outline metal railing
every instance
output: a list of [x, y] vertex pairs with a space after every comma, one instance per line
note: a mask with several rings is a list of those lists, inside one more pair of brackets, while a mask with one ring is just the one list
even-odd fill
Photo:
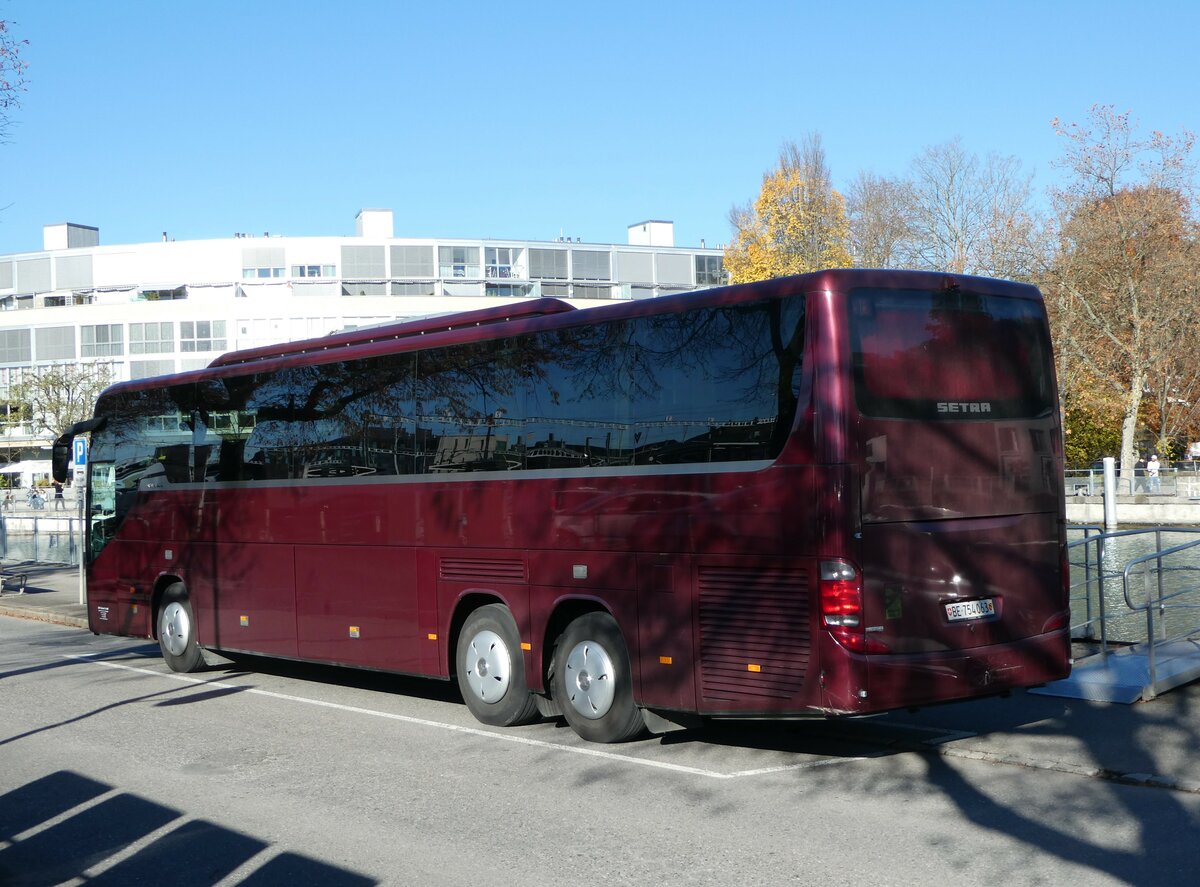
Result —
[[78, 565], [84, 525], [77, 502], [70, 500], [60, 510], [47, 503], [40, 508], [31, 507], [24, 502], [9, 505], [0, 510], [0, 559], [7, 561], [25, 561]]
[[[1130, 477], [1115, 477], [1116, 494], [1121, 496], [1142, 495], [1189, 500], [1200, 499], [1200, 472], [1190, 468], [1186, 469], [1172, 468], [1162, 470], [1156, 479], [1146, 475]], [[1065, 472], [1065, 488], [1067, 496], [1102, 496], [1104, 492], [1104, 474], [1102, 470], [1069, 470]]]
[[[1151, 685], [1157, 681], [1157, 655], [1162, 646], [1200, 633], [1200, 527], [1159, 527], [1107, 532], [1096, 526], [1077, 526], [1070, 528], [1084, 536], [1068, 543], [1068, 558], [1072, 571], [1071, 596], [1072, 638], [1098, 642], [1100, 655], [1113, 653], [1111, 631], [1113, 620], [1123, 620], [1122, 645], [1137, 644], [1147, 655]], [[1110, 553], [1118, 539], [1153, 546], [1147, 553], [1131, 557], [1118, 565]], [[1129, 619], [1141, 613], [1145, 629], [1131, 633]], [[1197, 537], [1187, 541], [1163, 547], [1166, 535]], [[1123, 605], [1124, 612], [1113, 614], [1112, 604]], [[1074, 581], [1077, 571], [1083, 575], [1081, 581]], [[1084, 618], [1076, 622], [1074, 616], [1081, 612]], [[1141, 595], [1136, 594], [1140, 580]]]

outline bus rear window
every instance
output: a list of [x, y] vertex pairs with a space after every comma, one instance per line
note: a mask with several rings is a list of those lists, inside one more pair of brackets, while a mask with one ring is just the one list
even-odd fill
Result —
[[883, 418], [985, 420], [1042, 417], [1053, 408], [1052, 357], [1043, 307], [1036, 301], [973, 293], [954, 288], [941, 291], [857, 289], [850, 293], [852, 358], [857, 406], [862, 415]]

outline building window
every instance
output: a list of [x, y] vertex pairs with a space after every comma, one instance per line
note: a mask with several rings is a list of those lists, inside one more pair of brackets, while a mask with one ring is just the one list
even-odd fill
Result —
[[533, 288], [533, 284], [496, 284], [488, 283], [486, 286], [486, 295], [490, 297], [525, 297], [530, 295]]
[[131, 360], [130, 365], [130, 379], [137, 379], [147, 378], [174, 373], [175, 369], [175, 363], [173, 359], [160, 360]]
[[35, 337], [37, 360], [41, 361], [50, 360], [71, 360], [76, 358], [75, 328], [71, 325], [62, 327], [40, 328], [35, 331]]
[[529, 273], [531, 278], [542, 279], [566, 280], [568, 276], [567, 265], [567, 251], [563, 249], [529, 249]]
[[439, 276], [443, 278], [480, 278], [479, 247], [453, 246], [441, 246], [439, 250]]
[[394, 296], [431, 296], [435, 295], [435, 285], [433, 281], [421, 282], [394, 282], [391, 283], [391, 294]]
[[341, 288], [342, 296], [380, 296], [387, 295], [388, 284], [382, 281], [344, 281]]
[[485, 284], [481, 281], [474, 281], [460, 282], [452, 280], [447, 280], [442, 282], [442, 295], [458, 297], [479, 297], [484, 295]]
[[15, 262], [16, 272], [16, 288], [29, 293], [43, 293], [51, 290], [51, 262], [50, 257], [33, 259], [19, 260]]
[[224, 320], [213, 321], [180, 321], [180, 351], [185, 352], [210, 351], [224, 351], [226, 347], [226, 324]]
[[173, 322], [130, 323], [129, 328], [129, 335], [130, 354], [170, 353], [174, 351], [174, 331]]
[[576, 284], [574, 287], [574, 297], [584, 299], [608, 299], [612, 298], [612, 287], [605, 285], [590, 285]]
[[284, 277], [284, 267], [253, 267], [251, 268], [243, 268], [243, 279], [263, 279], [280, 278]]
[[577, 280], [611, 280], [611, 265], [610, 254], [605, 251], [583, 250], [572, 250], [572, 277]]
[[161, 301], [182, 300], [187, 299], [188, 295], [186, 285], [170, 289], [160, 289], [144, 290], [139, 293], [139, 301]]
[[485, 252], [486, 267], [485, 271], [487, 278], [509, 278], [513, 276], [514, 253], [515, 249], [507, 247], [486, 247]]
[[293, 265], [291, 268], [291, 276], [297, 278], [305, 278], [336, 277], [336, 265]]
[[0, 330], [0, 363], [15, 363], [28, 362], [32, 361], [31, 338], [31, 330], [27, 329], [16, 329]]
[[724, 274], [722, 256], [712, 256], [696, 255], [695, 260], [696, 282], [697, 286], [717, 286], [724, 284]]
[[689, 289], [694, 287], [694, 264], [689, 255], [680, 254], [656, 253], [656, 260], [657, 272], [656, 279], [661, 289], [664, 285], [671, 286], [677, 286], [682, 289]]
[[250, 247], [243, 249], [242, 268], [243, 279], [268, 279], [284, 277], [284, 249], [280, 247]]
[[61, 290], [86, 288], [93, 285], [93, 270], [92, 255], [65, 256], [57, 257], [55, 261], [55, 288]]
[[343, 279], [360, 280], [382, 280], [386, 277], [385, 264], [385, 246], [376, 246], [345, 245], [341, 247], [341, 257], [342, 275]]
[[123, 340], [123, 328], [121, 324], [112, 324], [108, 325], [81, 326], [82, 352], [81, 357], [97, 357], [120, 356], [124, 355]]
[[391, 277], [396, 278], [422, 278], [433, 279], [434, 273], [433, 250], [431, 246], [398, 245], [391, 247]]

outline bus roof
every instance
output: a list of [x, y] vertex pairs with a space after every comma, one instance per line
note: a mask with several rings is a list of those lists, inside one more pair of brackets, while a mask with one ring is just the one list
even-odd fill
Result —
[[[557, 298], [544, 298], [464, 312], [439, 315], [359, 329], [333, 335], [230, 352], [213, 359], [207, 367], [164, 376], [117, 382], [104, 392], [142, 389], [177, 380], [194, 380], [244, 371], [255, 372], [255, 366], [288, 359], [321, 363], [377, 353], [395, 343], [430, 336], [430, 347], [453, 344], [474, 329], [481, 329], [483, 338], [501, 337], [546, 320], [551, 325], [585, 322], [583, 316], [608, 319], [678, 311], [683, 304], [699, 299], [706, 303], [732, 304], [758, 298], [781, 298], [805, 292], [867, 288], [943, 288], [962, 286], [981, 292], [1040, 300], [1040, 293], [1035, 286], [996, 279], [925, 271], [881, 269], [827, 269], [801, 275], [681, 292], [650, 299], [617, 302], [608, 305], [581, 309]], [[411, 344], [401, 350], [422, 346]]]
[[209, 364], [210, 368], [220, 367], [350, 347], [444, 331], [502, 323], [512, 320], [575, 311], [575, 307], [561, 300], [552, 298], [541, 298], [527, 302], [498, 306], [472, 311], [429, 316], [414, 320], [382, 324], [321, 337], [231, 352], [217, 357]]

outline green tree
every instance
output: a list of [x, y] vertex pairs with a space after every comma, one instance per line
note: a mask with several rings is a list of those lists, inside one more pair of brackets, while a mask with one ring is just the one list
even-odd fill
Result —
[[1120, 429], [1121, 403], [1105, 395], [1107, 388], [1063, 392], [1063, 403], [1064, 458], [1067, 466], [1079, 469], [1086, 468], [1102, 457], [1115, 455], [1120, 449]]
[[10, 385], [9, 399], [20, 405], [22, 417], [31, 425], [34, 434], [46, 433], [56, 437], [72, 424], [91, 416], [97, 397], [113, 380], [112, 370], [107, 364], [87, 363], [63, 363], [27, 369], [19, 380]]
[[757, 199], [748, 206], [731, 209], [730, 220], [736, 234], [725, 252], [724, 265], [734, 283], [791, 275], [832, 267], [847, 267], [852, 263], [848, 248], [849, 230], [844, 198], [832, 186], [819, 135], [810, 135], [803, 144], [787, 143], [782, 150], [777, 165], [763, 176], [762, 188]]

